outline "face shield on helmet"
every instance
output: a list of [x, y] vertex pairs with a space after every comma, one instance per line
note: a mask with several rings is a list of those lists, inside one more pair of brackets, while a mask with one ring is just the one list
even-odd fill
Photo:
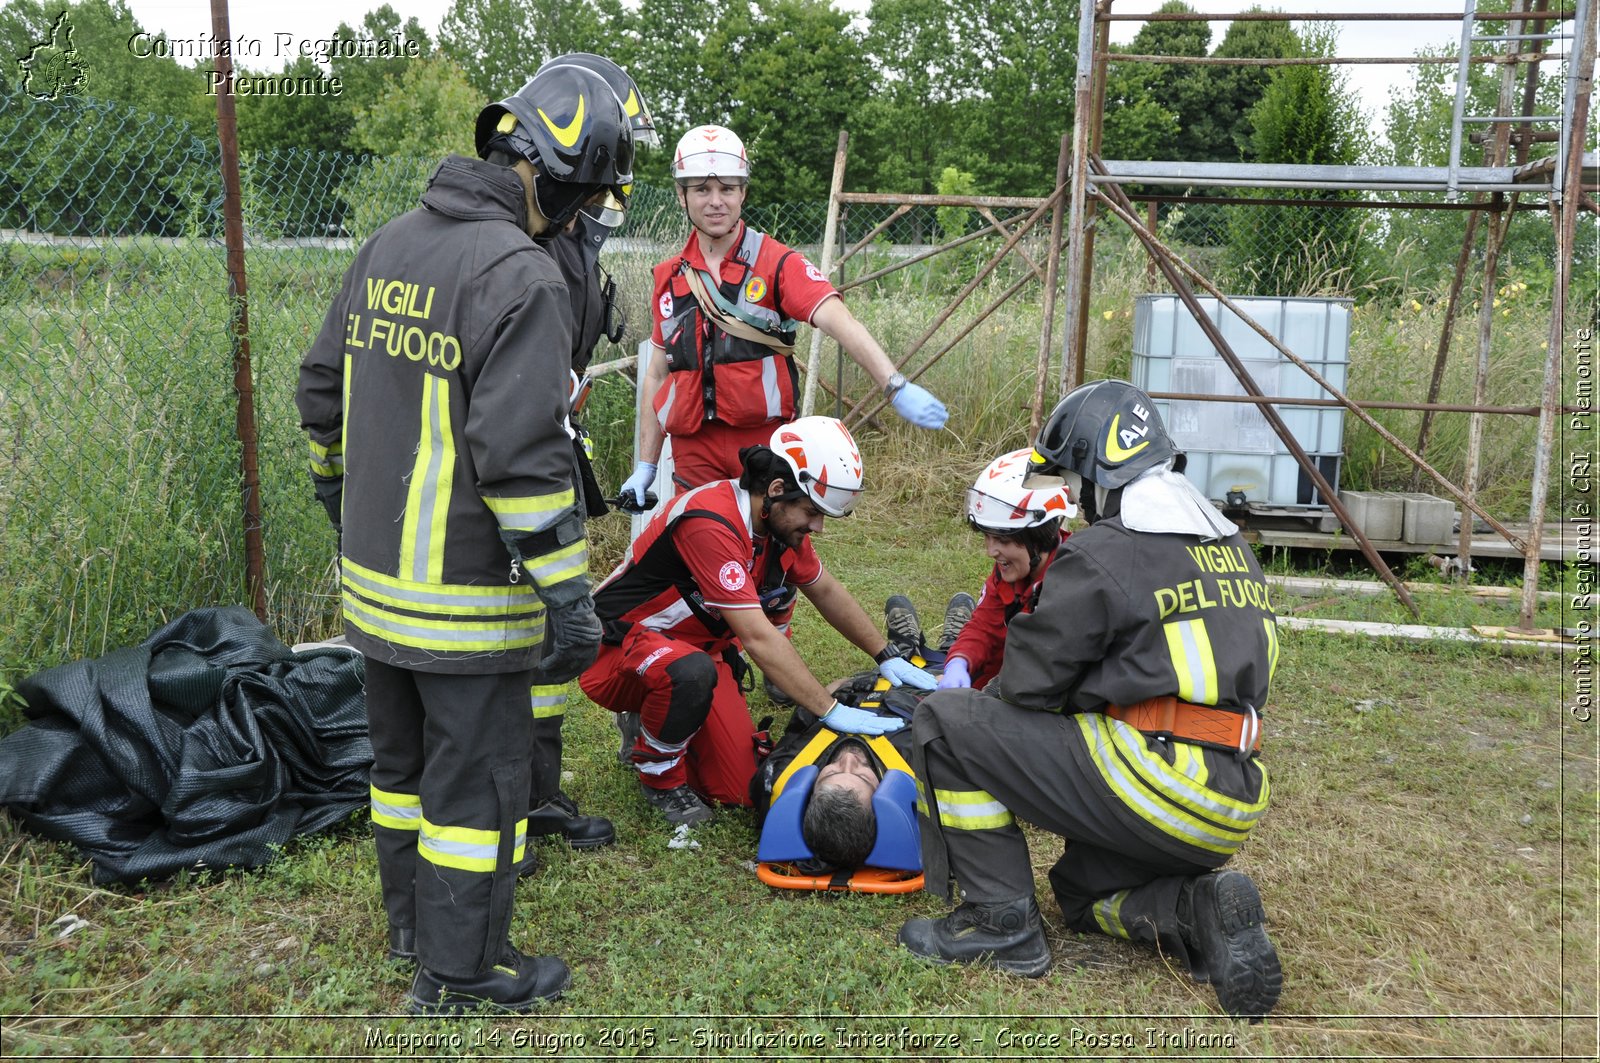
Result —
[[1031, 449], [1020, 449], [997, 458], [984, 469], [967, 493], [966, 510], [968, 523], [977, 531], [1008, 534], [1075, 516], [1077, 511], [1067, 488], [1060, 478], [1033, 474], [1030, 463]]
[[698, 184], [713, 177], [726, 184], [747, 184], [750, 173], [749, 163], [742, 140], [731, 130], [717, 125], [702, 125], [690, 130], [678, 142], [672, 165], [672, 177], [678, 183], [685, 186]]
[[853, 510], [863, 490], [863, 463], [856, 442], [840, 420], [824, 416], [809, 416], [778, 427], [770, 438], [769, 449], [786, 462], [805, 496], [825, 514], [832, 517], [848, 516]]
[[534, 167], [534, 195], [538, 209], [555, 229], [565, 225], [591, 197], [606, 189], [620, 198], [632, 181], [633, 145], [630, 124], [613, 91], [597, 73], [572, 64], [551, 63], [544, 67], [514, 95], [483, 109], [477, 120], [476, 143], [480, 157], [487, 158], [496, 150], [526, 161]]
[[[1142, 473], [1179, 456], [1149, 395], [1123, 380], [1103, 380], [1080, 386], [1061, 400], [1040, 429], [1029, 462], [1034, 472], [1073, 475], [1108, 491], [1123, 487]], [[1081, 491], [1073, 496], [1082, 500]]]

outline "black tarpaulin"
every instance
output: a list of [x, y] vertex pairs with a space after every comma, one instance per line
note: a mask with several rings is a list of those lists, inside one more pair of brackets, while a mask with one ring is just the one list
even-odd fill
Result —
[[30, 723], [0, 741], [0, 800], [24, 826], [44, 836], [74, 843], [92, 859], [97, 884], [159, 879], [184, 868], [266, 865], [289, 838], [328, 827], [367, 803], [372, 752], [367, 731], [360, 655], [334, 649], [294, 653], [243, 607], [192, 610], [158, 630], [144, 644], [38, 673], [18, 684]]

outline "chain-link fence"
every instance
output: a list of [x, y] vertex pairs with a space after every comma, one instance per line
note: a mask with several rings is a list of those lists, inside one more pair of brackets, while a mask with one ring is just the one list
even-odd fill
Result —
[[[96, 102], [48, 103], [13, 97], [0, 103], [0, 494], [1, 678], [135, 642], [168, 617], [202, 604], [247, 600], [228, 288], [222, 235], [220, 167], [214, 132]], [[241, 158], [267, 598], [272, 621], [284, 638], [328, 634], [336, 625], [331, 532], [307, 485], [293, 396], [298, 365], [359, 242], [379, 224], [414, 205], [436, 160], [357, 157], [285, 151]], [[1166, 203], [1156, 211], [1161, 237], [1235, 293], [1356, 296], [1350, 392], [1368, 398], [1418, 399], [1424, 392], [1465, 216], [1414, 211], [1343, 211], [1332, 207]], [[912, 359], [911, 369], [952, 347], [921, 379], [951, 407], [950, 431], [937, 438], [954, 477], [1024, 440], [1040, 351], [1051, 358], [1049, 398], [1054, 399], [1064, 307], [1045, 336], [1041, 273], [1048, 256], [1048, 217], [952, 312], [951, 304], [1000, 246], [992, 235], [850, 289], [846, 301], [890, 354], [899, 357], [948, 312], [945, 328]], [[1514, 225], [1496, 294], [1493, 403], [1532, 403], [1548, 328], [1549, 226], [1533, 218]], [[628, 326], [618, 345], [601, 344], [596, 365], [631, 355], [650, 330], [651, 266], [683, 245], [688, 229], [671, 189], [642, 188], [601, 258], [623, 295]], [[1125, 230], [1102, 218], [1089, 306], [1088, 375], [1128, 374], [1134, 296], [1166, 288]], [[892, 220], [841, 271], [853, 283], [990, 224], [980, 208], [916, 208]], [[600, 444], [601, 484], [614, 487], [630, 462], [635, 402], [627, 372], [603, 377], [585, 418]], [[819, 261], [828, 205], [748, 204], [747, 220]], [[1346, 483], [1383, 485], [1411, 471], [1361, 429], [1346, 433]], [[1475, 279], [1469, 282], [1443, 399], [1461, 401], [1471, 394]], [[839, 364], [829, 348], [817, 410], [834, 413], [867, 389], [853, 363]], [[849, 248], [890, 219], [893, 206], [854, 203], [842, 211], [837, 247]], [[1531, 417], [1496, 437], [1495, 454], [1528, 452], [1513, 442], [1532, 432]], [[1526, 483], [1525, 460], [1486, 470], [1489, 483]], [[877, 420], [892, 446], [919, 436], [889, 413]], [[1464, 417], [1440, 425], [1438, 449], [1456, 448]], [[1415, 414], [1384, 417], [1401, 438], [1414, 437]], [[992, 211], [1011, 232], [1026, 211]]]

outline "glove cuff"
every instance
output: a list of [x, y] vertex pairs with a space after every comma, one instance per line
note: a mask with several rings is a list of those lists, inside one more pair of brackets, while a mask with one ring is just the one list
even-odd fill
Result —
[[586, 576], [576, 576], [545, 587], [538, 587], [537, 592], [540, 600], [549, 611], [565, 608], [590, 596], [590, 586]]

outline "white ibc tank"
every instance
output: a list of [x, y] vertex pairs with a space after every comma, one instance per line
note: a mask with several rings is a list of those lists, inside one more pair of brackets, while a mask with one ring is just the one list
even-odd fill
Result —
[[[1242, 493], [1248, 501], [1276, 506], [1310, 506], [1326, 504], [1254, 404], [1169, 400], [1155, 401], [1177, 446], [1188, 454], [1187, 476], [1208, 498], [1224, 501], [1230, 492]], [[1135, 298], [1132, 382], [1146, 391], [1243, 396], [1244, 390], [1176, 294], [1152, 294]], [[1344, 390], [1348, 365], [1351, 299], [1229, 297], [1237, 305], [1334, 386]], [[1263, 392], [1269, 396], [1319, 398], [1329, 397], [1318, 384], [1212, 296], [1198, 300]], [[1342, 454], [1342, 407], [1285, 407], [1278, 410], [1292, 434], [1336, 490]]]

